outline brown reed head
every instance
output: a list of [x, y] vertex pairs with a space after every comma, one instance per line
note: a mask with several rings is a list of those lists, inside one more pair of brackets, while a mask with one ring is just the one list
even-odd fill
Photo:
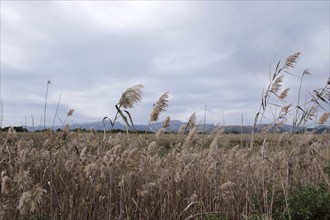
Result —
[[145, 87], [141, 84], [139, 84], [127, 89], [122, 95], [119, 101], [119, 106], [120, 106], [127, 109], [132, 108], [133, 108], [136, 103], [141, 102], [142, 96], [142, 89]]
[[154, 106], [153, 110], [150, 115], [150, 122], [155, 121], [157, 121], [160, 114], [160, 113], [165, 112], [168, 105], [168, 92], [167, 92], [160, 96], [159, 100], [154, 104]]
[[297, 60], [299, 57], [301, 53], [302, 52], [297, 52], [289, 56], [286, 60], [285, 65], [284, 63], [284, 68], [288, 69], [290, 68], [294, 68]]

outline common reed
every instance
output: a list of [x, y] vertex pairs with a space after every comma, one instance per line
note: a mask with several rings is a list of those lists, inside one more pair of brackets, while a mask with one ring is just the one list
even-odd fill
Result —
[[153, 109], [150, 115], [150, 122], [157, 121], [160, 114], [161, 113], [165, 111], [168, 106], [168, 92], [167, 92], [163, 94], [162, 94], [159, 99], [154, 105]]
[[[95, 131], [87, 133], [70, 131], [69, 127], [60, 132], [34, 133], [30, 136], [21, 137], [11, 128], [6, 135], [0, 135], [0, 168], [1, 174], [0, 219], [299, 219], [295, 198], [292, 190], [296, 187], [307, 186], [326, 191], [314, 200], [314, 196], [308, 197], [311, 201], [309, 205], [321, 204], [317, 210], [326, 220], [330, 215], [326, 208], [330, 188], [329, 177], [329, 133], [317, 134], [306, 129], [299, 133], [295, 132], [279, 134], [271, 133], [273, 127], [268, 127], [261, 132], [257, 130], [245, 136], [226, 134], [221, 127], [208, 134], [199, 133], [194, 112], [179, 133], [164, 133], [171, 122], [168, 116], [165, 120], [163, 128], [154, 134], [136, 134], [110, 133], [108, 138], [103, 138]], [[275, 99], [280, 103], [278, 115], [272, 115], [274, 121], [272, 125], [281, 126], [279, 118], [295, 116], [296, 104], [283, 102], [288, 94], [289, 89], [281, 89], [281, 73], [294, 67], [300, 54], [297, 53], [289, 57], [283, 65], [279, 64], [269, 83], [268, 90], [264, 91], [259, 114], [256, 118], [256, 129], [262, 115], [266, 116], [270, 107], [274, 107], [269, 101]], [[312, 93], [315, 101], [299, 104], [306, 107], [301, 116], [305, 120], [316, 120], [322, 125], [329, 120], [329, 113], [320, 108], [323, 99], [328, 100], [329, 83], [318, 91], [320, 97]], [[123, 115], [128, 117], [125, 109], [134, 107], [142, 98], [142, 85], [126, 90], [117, 105]], [[307, 216], [317, 219], [311, 210]], [[319, 109], [320, 117], [315, 114], [313, 109]], [[118, 111], [112, 123], [118, 119]]]
[[9, 194], [12, 190], [13, 186], [13, 182], [11, 178], [5, 175], [3, 175], [2, 177], [1, 175], [2, 183], [1, 193], [5, 194]]
[[[28, 143], [17, 139], [11, 144], [20, 148], [12, 147], [8, 153], [7, 148], [1, 148], [1, 170], [7, 170], [2, 179], [2, 190], [1, 202], [3, 219], [23, 217], [30, 218], [37, 216], [50, 219], [60, 218], [85, 219], [130, 218], [135, 219], [184, 219], [196, 216], [203, 218], [211, 215], [231, 219], [237, 219], [258, 214], [273, 217], [280, 209], [287, 215], [286, 209], [291, 207], [275, 205], [276, 198], [283, 194], [289, 196], [287, 188], [296, 184], [308, 184], [312, 185], [327, 184], [326, 174], [323, 170], [328, 161], [324, 157], [329, 141], [327, 135], [317, 136], [313, 134], [300, 135], [302, 142], [292, 142], [288, 145], [264, 141], [264, 144], [254, 146], [252, 151], [243, 146], [222, 147], [227, 134], [219, 133], [212, 135], [208, 146], [202, 145], [204, 137], [197, 133], [194, 127], [184, 139], [181, 148], [178, 144], [179, 139], [167, 134], [160, 139], [153, 136], [148, 137], [152, 140], [149, 144], [135, 134], [129, 140], [120, 135], [108, 142], [100, 149], [100, 143], [94, 140], [94, 134], [69, 133], [67, 139], [48, 138], [43, 146], [38, 146], [36, 142]], [[164, 152], [164, 143], [171, 147]], [[246, 175], [250, 177], [246, 186]], [[24, 154], [26, 159], [18, 159]], [[244, 194], [248, 190], [248, 199]], [[9, 185], [9, 175], [12, 180]], [[249, 210], [246, 214], [246, 204]], [[236, 143], [240, 143], [239, 136]], [[76, 148], [80, 153], [76, 154]]]
[[142, 89], [145, 87], [141, 84], [138, 84], [127, 89], [123, 92], [121, 97], [118, 102], [115, 106], [116, 110], [116, 114], [113, 120], [112, 120], [108, 117], [104, 117], [103, 119], [104, 133], [104, 139], [105, 137], [105, 121], [108, 119], [110, 121], [111, 127], [111, 132], [116, 122], [116, 120], [120, 117], [121, 117], [125, 123], [127, 132], [128, 134], [128, 128], [136, 130], [135, 129], [134, 125], [133, 120], [129, 111], [128, 111], [124, 109], [129, 109], [134, 108], [135, 105], [142, 100]]

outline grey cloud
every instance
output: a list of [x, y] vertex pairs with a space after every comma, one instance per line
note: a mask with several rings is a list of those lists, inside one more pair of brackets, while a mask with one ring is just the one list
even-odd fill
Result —
[[[202, 118], [205, 103], [208, 104], [209, 122], [219, 123], [225, 113], [227, 123], [240, 123], [240, 114], [247, 114], [252, 118], [257, 110], [263, 86], [267, 83], [269, 66], [274, 67], [278, 61], [297, 51], [303, 52], [293, 76], [287, 77], [286, 86], [297, 87], [297, 81], [304, 68], [309, 68], [315, 76], [306, 82], [306, 88], [313, 88], [323, 83], [329, 72], [329, 2], [323, 2], [170, 2], [98, 2], [2, 2], [1, 29], [1, 51], [2, 91], [4, 98], [5, 124], [16, 124], [22, 122], [23, 112], [13, 110], [18, 106], [25, 106], [28, 113], [42, 109], [47, 79], [53, 84], [49, 91], [49, 109], [54, 110], [60, 93], [62, 95], [61, 110], [64, 115], [68, 108], [76, 108], [76, 120], [82, 121], [99, 120], [104, 116], [113, 114], [115, 105], [123, 91], [134, 84], [141, 83], [145, 85], [143, 102], [133, 110], [137, 123], [146, 123], [153, 104], [163, 92], [170, 92], [170, 105], [167, 113], [175, 119], [186, 120], [193, 111], [198, 111], [198, 115]], [[33, 98], [22, 101], [27, 93]]]

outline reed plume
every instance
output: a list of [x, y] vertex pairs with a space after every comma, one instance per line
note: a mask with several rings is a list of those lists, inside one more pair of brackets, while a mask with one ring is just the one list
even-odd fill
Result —
[[12, 191], [13, 187], [13, 182], [10, 177], [6, 176], [3, 176], [2, 179], [2, 184], [1, 193], [5, 194], [9, 194]]
[[318, 124], [325, 124], [327, 121], [330, 115], [330, 112], [324, 112], [320, 118], [319, 119]]
[[184, 147], [189, 147], [192, 142], [194, 138], [196, 133], [197, 133], [197, 127], [193, 127], [192, 130], [191, 129], [184, 143], [183, 144]]
[[163, 127], [159, 129], [156, 134], [156, 139], [160, 140], [159, 139], [161, 138], [162, 134], [166, 133], [165, 132], [165, 128]]
[[156, 141], [152, 141], [148, 146], [148, 151], [154, 151], [157, 149], [157, 145], [158, 146]]
[[271, 87], [271, 91], [274, 93], [277, 93], [279, 90], [281, 86], [281, 84], [283, 81], [283, 75], [281, 75], [277, 77], [273, 83]]
[[67, 112], [67, 117], [72, 116], [74, 111], [74, 109], [70, 109], [68, 113]]
[[294, 68], [297, 60], [299, 57], [301, 53], [302, 52], [297, 52], [289, 56], [286, 60], [285, 65], [284, 63], [284, 68], [288, 69], [290, 68]]
[[25, 192], [24, 191], [20, 198], [19, 201], [19, 205], [18, 203], [17, 209], [19, 210], [20, 214], [25, 214], [29, 211], [31, 204], [30, 206], [31, 202], [31, 192], [29, 191]]
[[280, 101], [281, 100], [284, 100], [288, 95], [288, 90], [289, 92], [290, 88], [287, 88], [281, 92], [279, 96]]
[[287, 105], [283, 107], [282, 106], [281, 112], [284, 112], [284, 114], [287, 114], [289, 110], [289, 109], [292, 105], [293, 104], [288, 104], [290, 105]]
[[162, 95], [161, 95], [159, 99], [154, 105], [153, 111], [151, 112], [150, 117], [150, 122], [155, 121], [157, 121], [160, 114], [161, 113], [166, 111], [166, 107], [168, 106], [168, 92], [167, 92]]
[[124, 108], [127, 109], [133, 108], [136, 103], [141, 102], [142, 96], [142, 90], [144, 87], [143, 85], [139, 84], [127, 89], [122, 95], [119, 101], [119, 106]]
[[170, 126], [170, 118], [171, 117], [167, 116], [164, 121], [163, 123], [163, 127], [166, 128]]
[[236, 185], [236, 184], [228, 180], [227, 182], [223, 183], [220, 187], [220, 189], [225, 191], [228, 190], [229, 190]]
[[191, 130], [194, 126], [195, 128], [196, 122], [196, 113], [195, 112], [190, 116], [187, 126], [187, 128], [191, 128]]
[[178, 134], [181, 135], [184, 133], [187, 126], [186, 124], [182, 124], [179, 128], [178, 130]]

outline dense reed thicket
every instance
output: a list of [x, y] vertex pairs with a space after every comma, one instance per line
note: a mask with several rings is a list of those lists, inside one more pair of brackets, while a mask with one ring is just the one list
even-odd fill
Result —
[[[0, 168], [1, 174], [0, 219], [300, 219], [307, 218], [330, 219], [330, 197], [330, 137], [327, 131], [319, 135], [305, 131], [277, 134], [275, 139], [268, 129], [249, 135], [247, 144], [243, 144], [241, 135], [237, 135], [237, 141], [228, 141], [228, 135], [220, 128], [215, 130], [210, 134], [199, 134], [195, 124], [195, 113], [177, 134], [166, 134], [166, 128], [170, 122], [168, 117], [164, 123], [164, 127], [153, 135], [122, 133], [71, 132], [68, 126], [61, 132], [46, 132], [20, 138], [13, 129], [2, 135], [0, 141]], [[285, 105], [274, 119], [272, 126], [281, 126], [288, 112], [294, 112], [295, 127], [299, 128], [308, 120], [313, 120], [317, 117], [310, 109], [322, 108], [320, 101], [329, 102], [329, 80], [325, 87], [321, 89], [312, 102], [294, 105]], [[255, 126], [261, 115], [265, 115], [273, 96], [283, 100], [288, 90], [281, 90], [282, 71], [293, 66], [299, 54], [287, 59], [283, 66], [278, 64], [269, 84], [269, 89], [264, 91], [260, 109], [256, 116]], [[124, 92], [116, 107], [118, 111], [112, 123], [121, 116], [127, 125], [134, 130], [133, 120], [126, 108], [130, 108], [140, 101], [142, 85], [138, 85]], [[168, 93], [163, 93], [151, 113], [150, 121], [156, 121], [167, 105]], [[329, 113], [325, 111], [317, 120], [321, 123], [328, 121]], [[303, 203], [305, 195], [307, 203]]]

